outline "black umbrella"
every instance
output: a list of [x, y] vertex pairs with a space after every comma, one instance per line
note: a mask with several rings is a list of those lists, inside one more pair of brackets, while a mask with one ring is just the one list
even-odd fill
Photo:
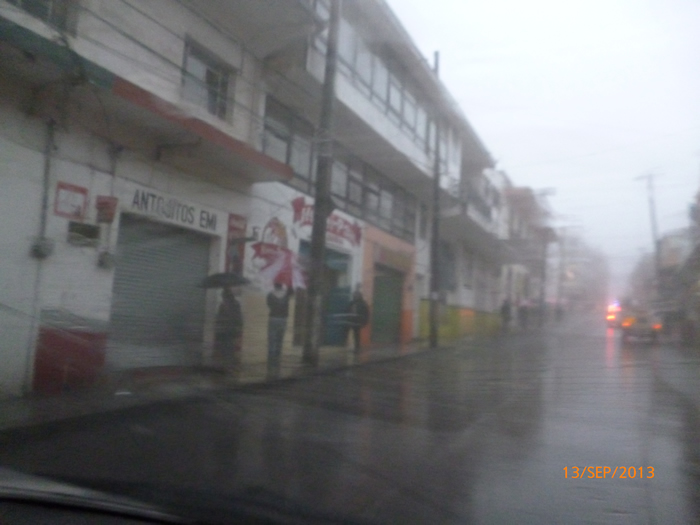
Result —
[[227, 272], [219, 273], [207, 276], [200, 282], [199, 287], [206, 288], [222, 288], [240, 286], [249, 284], [250, 281], [237, 273]]

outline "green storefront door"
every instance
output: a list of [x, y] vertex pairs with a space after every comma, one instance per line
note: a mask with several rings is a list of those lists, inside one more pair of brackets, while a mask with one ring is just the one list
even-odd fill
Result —
[[401, 314], [403, 283], [403, 273], [377, 266], [375, 275], [371, 317], [371, 336], [373, 342], [382, 343], [396, 343], [400, 342], [401, 322]]
[[[325, 266], [322, 286], [324, 290], [325, 300], [323, 308], [323, 326], [322, 345], [341, 346], [345, 344], [347, 335], [347, 325], [344, 315], [348, 310], [351, 294], [351, 287], [347, 285], [350, 261], [351, 256], [326, 248], [325, 257]], [[300, 255], [309, 257], [310, 247], [308, 242], [302, 240], [299, 251]]]

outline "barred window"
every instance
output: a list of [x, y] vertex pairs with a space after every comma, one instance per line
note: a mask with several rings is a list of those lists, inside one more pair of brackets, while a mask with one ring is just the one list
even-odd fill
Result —
[[184, 98], [206, 108], [211, 114], [225, 120], [229, 119], [230, 105], [228, 100], [229, 84], [232, 77], [231, 70], [209, 55], [206, 51], [191, 43], [187, 43], [183, 69], [183, 76]]

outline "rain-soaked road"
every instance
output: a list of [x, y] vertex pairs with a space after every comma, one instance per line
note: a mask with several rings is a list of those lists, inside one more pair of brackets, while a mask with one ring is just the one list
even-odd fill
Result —
[[428, 353], [277, 384], [217, 394], [205, 399], [172, 402], [48, 426], [38, 433], [36, 429], [0, 435], [0, 464], [45, 474], [183, 488], [193, 500], [205, 494], [244, 495], [277, 504], [296, 504], [373, 523], [700, 523], [700, 409], [681, 383], [697, 380], [698, 353], [680, 351], [668, 345], [635, 344], [622, 348], [616, 335], [595, 318], [571, 320], [560, 327], [500, 339], [492, 343]]

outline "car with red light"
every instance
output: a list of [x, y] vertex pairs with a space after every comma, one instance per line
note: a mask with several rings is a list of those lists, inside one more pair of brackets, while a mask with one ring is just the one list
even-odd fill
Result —
[[647, 312], [640, 312], [630, 311], [621, 316], [620, 325], [622, 332], [622, 341], [627, 342], [632, 339], [639, 340], [647, 340], [653, 343], [657, 341], [663, 327], [661, 320], [656, 316]]
[[622, 309], [618, 303], [611, 303], [607, 308], [606, 320], [608, 327], [613, 328], [619, 328], [621, 323]]

